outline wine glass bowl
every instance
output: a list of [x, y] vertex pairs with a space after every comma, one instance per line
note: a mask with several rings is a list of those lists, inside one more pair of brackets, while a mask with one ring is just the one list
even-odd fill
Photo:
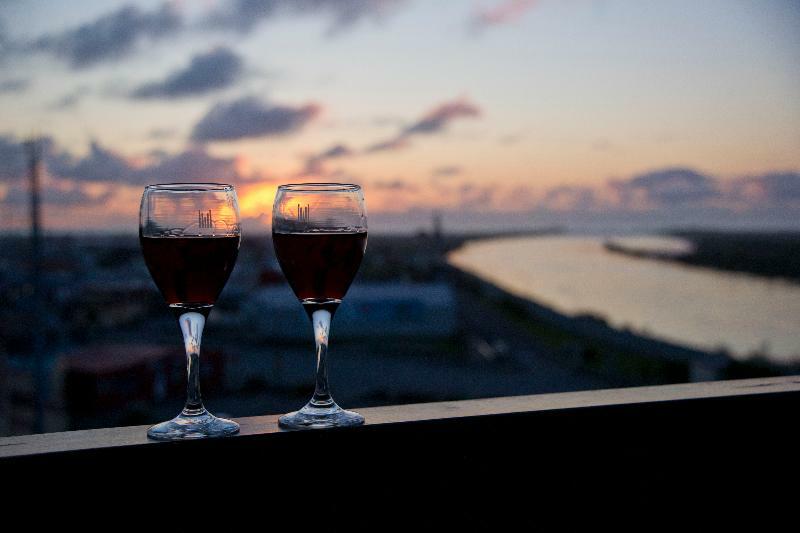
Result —
[[315, 393], [310, 400], [301, 410], [281, 416], [279, 422], [282, 427], [293, 429], [318, 428], [357, 425], [364, 423], [363, 417], [356, 413], [344, 410], [336, 404], [329, 391], [327, 371], [328, 338], [331, 320], [359, 269], [367, 245], [367, 217], [363, 193], [359, 185], [330, 183], [282, 184], [278, 189], [273, 208], [272, 231], [273, 243], [277, 259], [286, 278], [312, 323], [316, 348], [317, 364]]
[[140, 210], [140, 243], [145, 262], [153, 280], [178, 320], [183, 336], [187, 360], [187, 399], [184, 409], [176, 418], [151, 427], [148, 431], [149, 438], [160, 440], [192, 439], [223, 436], [238, 433], [239, 427], [236, 422], [215, 417], [204, 408], [200, 394], [199, 371], [199, 357], [202, 334], [206, 319], [233, 270], [237, 258], [241, 236], [237, 198], [233, 185], [212, 183], [176, 183], [147, 186], [143, 194]]

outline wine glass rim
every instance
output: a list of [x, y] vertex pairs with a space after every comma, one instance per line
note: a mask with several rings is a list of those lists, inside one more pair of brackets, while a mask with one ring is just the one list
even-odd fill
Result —
[[310, 183], [303, 183], [283, 184], [278, 187], [279, 190], [288, 191], [314, 192], [357, 191], [361, 190], [361, 186], [356, 184], [342, 183], [335, 183], [314, 182]]
[[156, 190], [182, 192], [211, 191], [230, 191], [234, 189], [234, 186], [230, 184], [211, 182], [176, 182], [172, 183], [149, 184], [144, 188], [147, 190]]

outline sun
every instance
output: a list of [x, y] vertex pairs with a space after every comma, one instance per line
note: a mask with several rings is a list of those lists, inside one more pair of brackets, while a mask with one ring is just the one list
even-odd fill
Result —
[[239, 197], [240, 214], [245, 217], [257, 217], [262, 214], [271, 214], [274, 199], [277, 189], [277, 185], [271, 184], [256, 184], [249, 186], [245, 186], [239, 187], [240, 192]]

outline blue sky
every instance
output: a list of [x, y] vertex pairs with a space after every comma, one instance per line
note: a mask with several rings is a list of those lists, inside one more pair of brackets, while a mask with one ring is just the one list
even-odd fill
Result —
[[24, 224], [24, 185], [14, 153], [31, 133], [48, 137], [48, 227], [71, 229], [89, 212], [117, 229], [133, 223], [142, 184], [170, 178], [234, 180], [240, 190], [243, 212], [257, 224], [266, 220], [276, 183], [308, 180], [355, 181], [364, 185], [373, 216], [401, 224], [435, 208], [455, 220], [489, 224], [510, 211], [521, 224], [553, 214], [566, 221], [590, 214], [626, 220], [670, 220], [683, 210], [702, 214], [700, 222], [734, 224], [736, 220], [778, 225], [796, 220], [800, 200], [800, 1], [503, 0], [428, 2], [417, 0], [236, 0], [80, 2], [6, 0], [0, 7], [0, 166], [0, 194], [5, 208], [1, 223], [8, 228]]

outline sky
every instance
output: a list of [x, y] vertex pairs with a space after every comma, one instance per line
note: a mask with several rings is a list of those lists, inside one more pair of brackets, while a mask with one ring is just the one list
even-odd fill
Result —
[[493, 229], [562, 224], [571, 227], [646, 228], [692, 226], [800, 229], [800, 1], [794, 0], [447, 0], [242, 0], [110, 1], [6, 0], [0, 4], [0, 229], [17, 232], [28, 224], [24, 140], [39, 137], [44, 163], [44, 221], [47, 231], [135, 231], [142, 187], [150, 182], [221, 181], [236, 184], [246, 229], [267, 230], [275, 188], [280, 183], [319, 181], [353, 182], [363, 185], [373, 230], [410, 231], [429, 226], [433, 212], [442, 213], [446, 229]]

